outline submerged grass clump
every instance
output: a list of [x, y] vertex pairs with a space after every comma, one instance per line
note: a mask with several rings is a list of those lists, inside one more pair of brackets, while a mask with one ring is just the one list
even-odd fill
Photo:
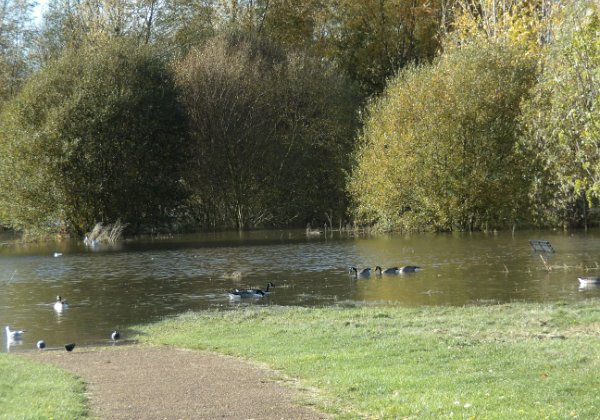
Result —
[[86, 400], [84, 394], [84, 384], [72, 375], [56, 367], [30, 361], [8, 354], [0, 354], [0, 419], [75, 419], [87, 416]]
[[113, 224], [104, 225], [101, 223], [97, 223], [94, 227], [91, 232], [86, 235], [86, 241], [92, 242], [93, 241], [99, 243], [105, 242], [106, 243], [114, 243], [121, 239], [124, 229], [128, 226], [122, 223], [118, 220]]
[[600, 307], [598, 300], [573, 304], [511, 304], [490, 306], [405, 308], [393, 307], [336, 308], [248, 307], [233, 311], [209, 311], [187, 314], [142, 328], [142, 341], [196, 349], [204, 349], [247, 358], [265, 363], [288, 376], [298, 378], [304, 386], [320, 389], [319, 407], [343, 417], [419, 417], [442, 418], [454, 417], [497, 418], [593, 418], [600, 409], [599, 378], [600, 367]]

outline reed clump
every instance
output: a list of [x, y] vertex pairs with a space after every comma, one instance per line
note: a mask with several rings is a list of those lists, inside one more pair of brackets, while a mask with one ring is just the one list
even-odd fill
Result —
[[97, 223], [94, 227], [91, 232], [86, 235], [86, 241], [92, 244], [97, 243], [114, 243], [121, 239], [124, 231], [127, 225], [122, 223], [119, 219], [113, 224], [104, 225], [101, 223]]

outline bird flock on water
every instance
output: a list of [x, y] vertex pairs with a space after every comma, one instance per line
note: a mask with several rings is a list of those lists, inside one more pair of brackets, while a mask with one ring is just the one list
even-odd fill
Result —
[[420, 266], [409, 265], [405, 266], [399, 267], [394, 267], [383, 269], [379, 266], [376, 266], [374, 270], [369, 267], [360, 270], [353, 266], [349, 267], [349, 273], [351, 277], [356, 278], [369, 278], [373, 273], [377, 276], [390, 275], [398, 275], [405, 274], [414, 273], [418, 272], [422, 270]]
[[[377, 265], [373, 271], [370, 267], [359, 270], [356, 266], [350, 266], [348, 271], [351, 277], [356, 279], [361, 278], [369, 278], [373, 274], [376, 276], [402, 275], [401, 274], [415, 273], [421, 270], [420, 266], [409, 265], [400, 267], [393, 267], [384, 269]], [[239, 301], [251, 299], [261, 299], [270, 295], [275, 286], [273, 282], [268, 282], [264, 289], [256, 288], [235, 289], [228, 292], [229, 299], [232, 301]], [[12, 344], [20, 342], [25, 330], [11, 330], [9, 326], [5, 326], [5, 330], [6, 334], [7, 348]], [[60, 295], [58, 295], [53, 305], [54, 309], [59, 315], [69, 307], [69, 302]], [[110, 339], [114, 344], [121, 339], [121, 335], [117, 330], [113, 330], [110, 334]], [[47, 348], [46, 342], [40, 339], [36, 343], [36, 348], [41, 351]], [[64, 348], [67, 352], [71, 352], [75, 349], [76, 344], [72, 342], [64, 344]], [[62, 257], [64, 253], [56, 252], [52, 255], [56, 258]]]

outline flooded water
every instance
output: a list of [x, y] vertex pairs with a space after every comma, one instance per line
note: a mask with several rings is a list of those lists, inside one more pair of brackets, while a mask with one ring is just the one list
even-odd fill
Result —
[[[395, 304], [407, 306], [484, 304], [517, 301], [572, 301], [600, 296], [600, 289], [595, 287], [580, 289], [577, 277], [600, 275], [600, 233], [526, 232], [490, 234], [416, 235], [361, 238], [337, 234], [307, 238], [305, 231], [260, 231], [241, 234], [229, 233], [178, 236], [166, 238], [126, 241], [114, 246], [86, 247], [81, 241], [20, 245], [4, 243], [0, 248], [0, 326], [27, 330], [21, 340], [5, 347], [5, 351], [33, 350], [38, 339], [44, 339], [49, 347], [58, 347], [70, 341], [85, 345], [109, 344], [112, 329], [120, 330], [124, 338], [133, 334], [131, 326], [187, 311], [210, 308], [239, 309], [249, 305], [289, 305], [316, 306], [370, 304], [380, 305]], [[348, 267], [420, 265], [423, 271], [413, 274], [352, 279], [348, 274]], [[230, 301], [227, 292], [235, 288], [257, 287], [264, 288], [269, 281], [275, 284], [273, 292], [266, 298], [237, 302]], [[542, 255], [553, 270], [547, 271], [539, 253], [532, 251], [529, 239], [548, 239], [556, 252]], [[69, 307], [58, 313], [52, 306], [57, 294], [69, 300]]]

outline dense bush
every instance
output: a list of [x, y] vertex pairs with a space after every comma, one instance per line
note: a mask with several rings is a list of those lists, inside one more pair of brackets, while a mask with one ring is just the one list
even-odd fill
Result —
[[589, 223], [589, 210], [597, 206], [600, 199], [600, 41], [598, 35], [600, 28], [600, 8], [597, 3], [585, 1], [572, 3], [561, 18], [561, 25], [556, 28], [553, 34], [553, 41], [542, 61], [543, 72], [530, 100], [524, 103], [521, 120], [524, 128], [523, 146], [536, 156], [532, 162], [537, 169], [531, 192], [535, 223], [541, 225], [581, 226]]
[[340, 218], [346, 210], [345, 175], [349, 168], [355, 125], [355, 103], [351, 88], [332, 66], [307, 56], [282, 50], [263, 39], [230, 35], [215, 38], [205, 46], [193, 50], [178, 66], [177, 71], [182, 100], [188, 114], [194, 147], [190, 186], [194, 194], [188, 206], [188, 217], [198, 225], [243, 228], [266, 226], [297, 225], [314, 220], [324, 220], [333, 213]]
[[132, 230], [160, 226], [172, 216], [173, 208], [182, 197], [181, 172], [187, 145], [182, 127], [182, 114], [179, 110], [174, 83], [168, 68], [146, 47], [140, 47], [122, 39], [92, 48], [66, 51], [58, 60], [51, 62], [30, 79], [21, 93], [3, 110], [0, 140], [0, 217], [2, 224], [17, 229], [82, 233], [92, 228], [96, 222], [110, 223], [119, 219]]
[[356, 158], [356, 165], [349, 188], [355, 203], [357, 218], [366, 223], [376, 224], [383, 229], [466, 230], [504, 227], [517, 220], [527, 199], [528, 183], [526, 175], [527, 163], [517, 149], [519, 104], [534, 81], [534, 65], [517, 52], [506, 48], [473, 44], [448, 50], [433, 65], [407, 69], [391, 82], [382, 98], [371, 104]]

